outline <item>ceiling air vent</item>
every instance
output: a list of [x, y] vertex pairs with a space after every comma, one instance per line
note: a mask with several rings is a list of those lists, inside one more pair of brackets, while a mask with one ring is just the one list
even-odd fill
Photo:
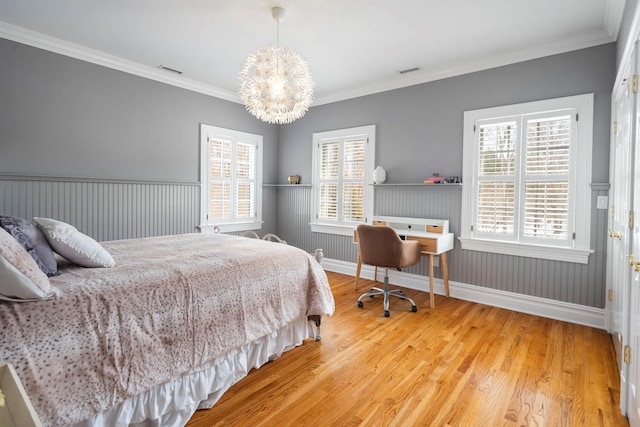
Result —
[[402, 75], [414, 72], [421, 70], [421, 68], [419, 67], [414, 67], [412, 68], [398, 71], [398, 73]]
[[172, 68], [162, 65], [159, 65], [157, 68], [161, 70], [162, 70], [180, 75], [183, 73], [182, 71]]

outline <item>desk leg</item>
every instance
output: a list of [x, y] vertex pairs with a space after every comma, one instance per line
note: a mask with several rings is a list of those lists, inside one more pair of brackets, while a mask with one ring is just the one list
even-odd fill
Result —
[[360, 254], [358, 254], [357, 267], [355, 280], [354, 285], [354, 289], [357, 290], [358, 288], [358, 284], [361, 271], [362, 263], [361, 259]]
[[435, 304], [434, 291], [434, 279], [433, 254], [429, 254], [429, 274], [430, 296], [430, 308], [434, 308]]
[[448, 268], [446, 252], [444, 252], [440, 254], [441, 266], [442, 264], [443, 279], [445, 287], [446, 297], [450, 297], [449, 287], [448, 272]]

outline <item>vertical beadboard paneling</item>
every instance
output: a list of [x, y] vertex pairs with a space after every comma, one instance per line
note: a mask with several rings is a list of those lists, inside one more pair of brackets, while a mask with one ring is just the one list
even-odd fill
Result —
[[321, 233], [312, 233], [309, 225], [312, 216], [311, 205], [312, 188], [308, 186], [292, 186], [277, 186], [278, 191], [277, 204], [277, 234], [290, 244], [301, 248], [309, 252], [319, 248], [323, 249], [325, 257], [333, 259], [342, 260], [355, 263], [357, 259], [357, 247], [352, 242], [352, 237]]
[[200, 189], [198, 183], [166, 183], [86, 180], [76, 179], [34, 178], [24, 177], [0, 177], [0, 214], [30, 218], [37, 216], [49, 217], [70, 223], [83, 232], [100, 241], [194, 232], [199, 220]]
[[[605, 296], [605, 273], [607, 210], [596, 210], [596, 196], [607, 195], [608, 185], [594, 185], [592, 192], [592, 225], [591, 246], [594, 251], [586, 265], [466, 250], [461, 250], [459, 240], [454, 239], [454, 249], [448, 253], [449, 275], [451, 280], [490, 288], [600, 308], [604, 308]], [[450, 230], [456, 237], [460, 235], [461, 213], [461, 187], [451, 186], [388, 186], [375, 186], [374, 215], [448, 219], [450, 223]], [[349, 237], [310, 232], [308, 223], [311, 217], [311, 187], [300, 188], [278, 187], [277, 233], [290, 243], [310, 251], [316, 248], [323, 248], [326, 257], [356, 263], [357, 249]], [[419, 264], [406, 270], [412, 274], [428, 275], [428, 265], [426, 259]], [[442, 277], [440, 268], [435, 268], [435, 277]]]
[[[460, 222], [459, 218], [461, 206], [461, 186], [426, 186], [375, 186], [375, 199], [374, 214], [380, 216], [391, 216], [440, 219], [449, 219], [449, 230], [456, 236], [460, 235]], [[456, 271], [452, 268], [456, 265], [455, 261], [460, 251], [460, 245], [458, 240], [454, 238], [454, 249], [447, 256], [449, 267], [450, 279], [457, 280], [453, 274]], [[428, 263], [426, 257], [417, 265], [406, 269], [407, 272], [428, 276]], [[435, 268], [434, 277], [442, 278], [441, 268]]]
[[291, 186], [285, 186], [273, 187], [277, 189], [277, 212], [278, 212], [276, 224], [277, 229], [276, 233], [292, 245], [310, 251], [311, 237], [309, 230], [309, 224], [311, 216], [311, 187], [305, 186], [289, 185]]
[[262, 203], [263, 207], [262, 215], [263, 221], [262, 230], [262, 234], [272, 233], [276, 234], [277, 230], [276, 215], [278, 206], [277, 203], [278, 192], [276, 187], [270, 186], [264, 186], [262, 194], [263, 199]]

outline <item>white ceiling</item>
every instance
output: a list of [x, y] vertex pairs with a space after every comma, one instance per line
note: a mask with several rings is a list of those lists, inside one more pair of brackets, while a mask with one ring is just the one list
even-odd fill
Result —
[[[258, 47], [276, 43], [276, 24], [271, 15], [271, 6], [284, 6], [288, 11], [280, 26], [280, 45], [292, 48], [307, 60], [316, 84], [316, 105], [424, 82], [436, 79], [615, 41], [626, 0], [248, 0], [0, 0], [0, 37], [13, 40], [237, 102], [237, 75], [247, 55]], [[181, 76], [156, 69], [160, 64], [184, 72]], [[421, 70], [401, 76], [398, 71], [417, 67]]]

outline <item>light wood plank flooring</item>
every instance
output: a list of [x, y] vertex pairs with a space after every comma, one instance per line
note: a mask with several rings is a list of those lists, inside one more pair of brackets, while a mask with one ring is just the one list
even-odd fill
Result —
[[276, 360], [251, 373], [228, 391], [212, 409], [196, 412], [188, 427], [223, 425], [244, 426], [602, 426], [629, 426], [618, 409], [619, 383], [611, 339], [605, 331], [454, 299], [437, 295], [435, 309], [428, 308], [428, 293], [406, 290], [416, 301], [418, 313], [410, 313], [410, 303], [396, 299], [391, 300], [391, 317], [385, 319], [380, 297], [365, 303], [363, 310], [356, 307], [356, 299], [372, 282], [362, 280], [360, 292], [353, 289], [353, 277], [328, 272], [336, 303], [336, 311], [333, 317], [323, 319], [323, 340], [320, 344], [310, 340]]

